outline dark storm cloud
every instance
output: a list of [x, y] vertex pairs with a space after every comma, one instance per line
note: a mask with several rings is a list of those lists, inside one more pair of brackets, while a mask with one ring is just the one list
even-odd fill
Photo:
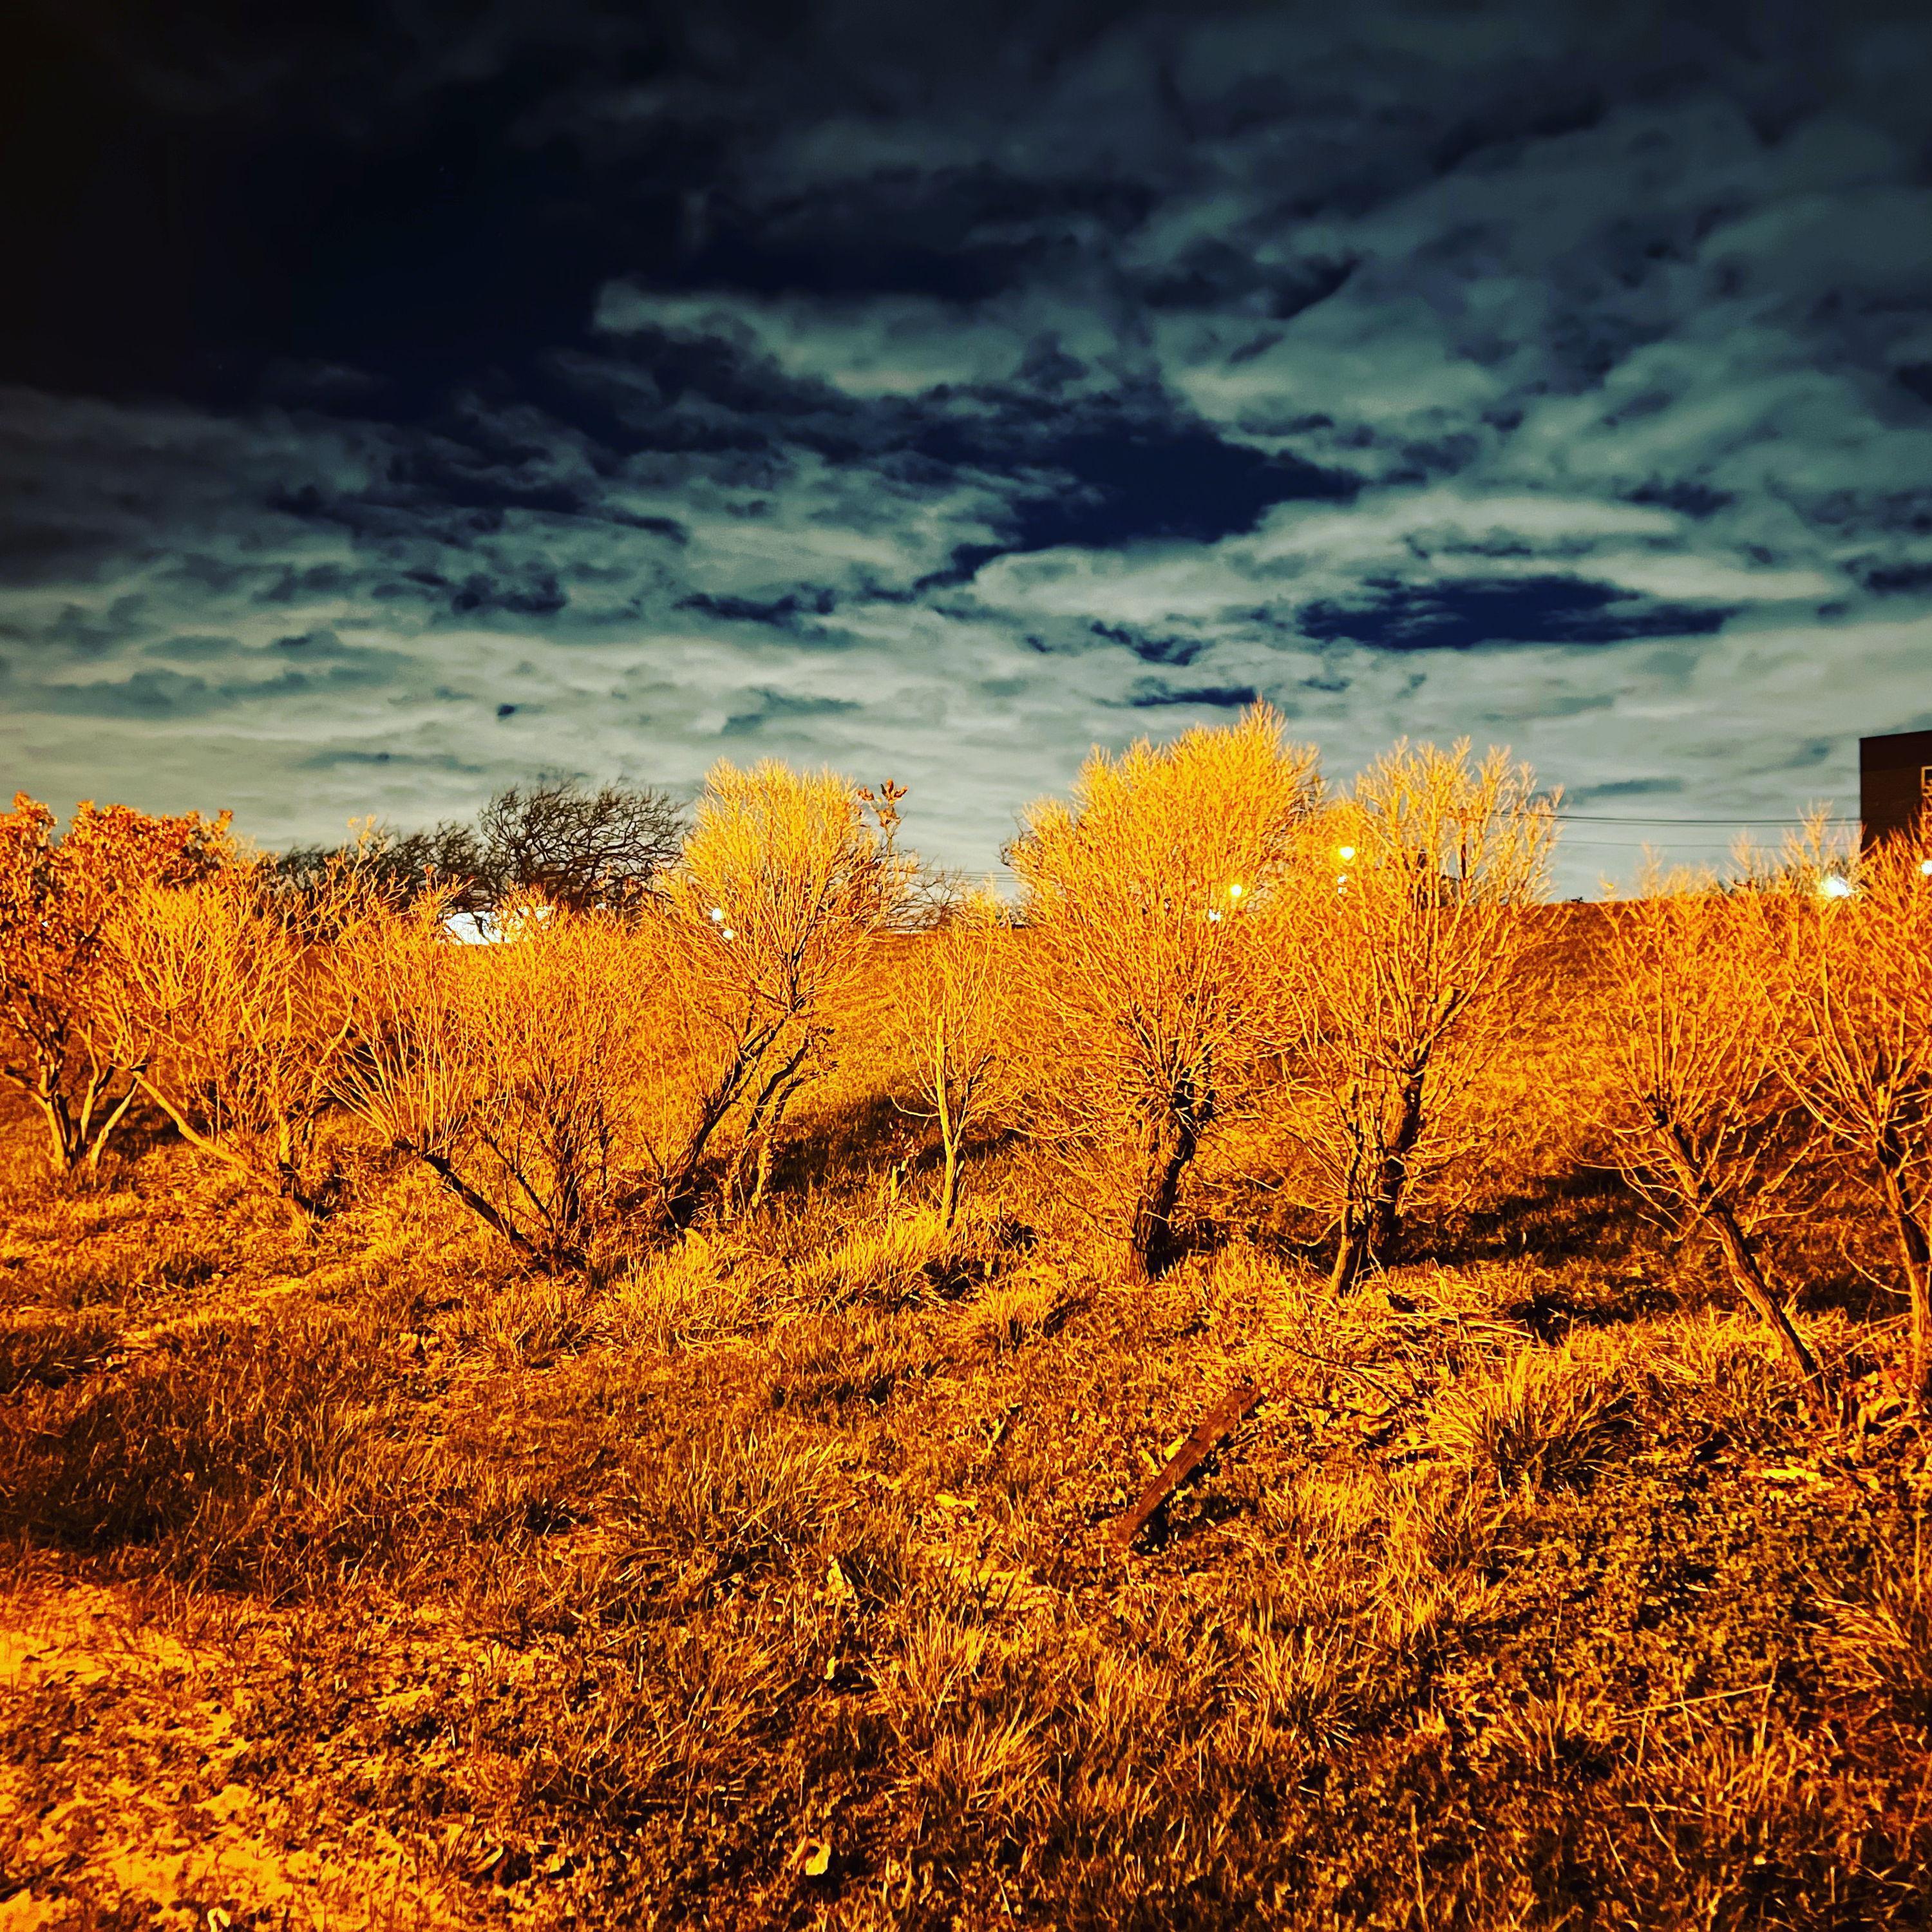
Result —
[[936, 13], [877, 4], [409, 6], [161, 12], [110, 3], [33, 16], [0, 72], [18, 174], [0, 203], [4, 259], [30, 266], [1, 310], [0, 609], [10, 756], [44, 790], [86, 792], [104, 757], [170, 802], [202, 803], [215, 784], [270, 836], [319, 834], [353, 810], [431, 818], [538, 764], [693, 781], [717, 749], [898, 760], [946, 856], [983, 862], [1018, 801], [1062, 780], [1085, 743], [1270, 697], [1344, 770], [1392, 736], [1504, 730], [1574, 793], [1774, 809], [1849, 782], [1850, 738], [1893, 724], [1932, 644], [1932, 191], [1923, 120], [1932, 32], [1910, 8], [1378, 4], [1348, 10], [1000, 3]]
[[1386, 578], [1370, 579], [1352, 602], [1318, 601], [1298, 612], [1299, 626], [1312, 638], [1350, 640], [1381, 649], [1403, 651], [1469, 649], [1484, 645], [1527, 643], [1611, 644], [1646, 638], [1708, 634], [1736, 612], [1724, 607], [1672, 604], [1630, 596], [1618, 585], [1548, 574], [1497, 580], [1476, 579], [1408, 585]]
[[1260, 694], [1252, 686], [1176, 686], [1160, 678], [1142, 678], [1130, 687], [1126, 702], [1132, 708], [1141, 709], [1198, 706], [1215, 710], [1239, 710], [1256, 702]]

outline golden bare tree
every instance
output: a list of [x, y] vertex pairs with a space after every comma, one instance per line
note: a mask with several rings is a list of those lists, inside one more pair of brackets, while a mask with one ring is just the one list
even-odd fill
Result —
[[1386, 1264], [1396, 1254], [1403, 1214], [1421, 1180], [1442, 1172], [1463, 1145], [1454, 1104], [1500, 1045], [1514, 970], [1531, 937], [1524, 910], [1542, 898], [1555, 824], [1552, 801], [1537, 797], [1532, 773], [1496, 749], [1472, 764], [1466, 740], [1447, 751], [1402, 742], [1360, 774], [1350, 795], [1326, 812], [1314, 832], [1302, 876], [1307, 910], [1296, 928], [1318, 1006], [1323, 1091], [1316, 1149], [1340, 1231], [1332, 1280], [1338, 1292], [1352, 1287], [1366, 1267]]
[[868, 823], [861, 795], [848, 781], [829, 771], [806, 774], [769, 760], [748, 770], [722, 762], [710, 772], [681, 855], [662, 878], [665, 938], [674, 951], [674, 1016], [694, 1087], [688, 1118], [659, 1151], [662, 1211], [674, 1226], [686, 1226], [704, 1198], [706, 1166], [720, 1130], [736, 1116], [738, 1144], [724, 1178], [723, 1198], [754, 1204], [764, 1195], [787, 1113], [799, 1092], [829, 1069], [838, 1004], [864, 968], [870, 940], [896, 917], [914, 869], [892, 850], [900, 790], [891, 790], [888, 830]]
[[1820, 821], [1790, 847], [1773, 886], [1760, 895], [1774, 949], [1781, 1066], [1798, 1096], [1876, 1195], [1891, 1232], [1910, 1316], [1909, 1400], [1918, 1414], [1932, 1407], [1932, 846], [1894, 838], [1858, 859], [1836, 846]]
[[138, 1059], [138, 1085], [191, 1144], [283, 1201], [301, 1226], [328, 1211], [338, 1180], [320, 1145], [350, 1035], [350, 1014], [328, 958], [332, 945], [344, 945], [365, 909], [366, 885], [350, 867], [338, 867], [319, 877], [299, 901], [278, 890], [269, 866], [236, 865], [189, 886], [151, 886], [138, 893], [113, 934], [121, 986], [123, 1052]]
[[982, 897], [962, 900], [944, 924], [919, 938], [896, 994], [893, 1012], [899, 1049], [910, 1071], [910, 1095], [899, 1102], [907, 1112], [932, 1122], [938, 1134], [942, 1165], [940, 1204], [941, 1225], [949, 1231], [955, 1224], [960, 1198], [962, 1155], [966, 1141], [1006, 1096], [1013, 1073], [1016, 1030], [1015, 940], [996, 902]]
[[647, 1160], [640, 1109], [656, 1044], [650, 1025], [664, 962], [653, 934], [603, 914], [574, 914], [531, 901], [502, 908], [496, 943], [466, 946], [452, 940], [436, 902], [406, 908], [387, 908], [344, 940], [335, 957], [354, 1018], [353, 1048], [337, 1078], [338, 1091], [393, 1148], [418, 1161], [519, 1254], [542, 1269], [596, 1270], [618, 1241]]
[[1071, 804], [1043, 801], [1028, 811], [1008, 859], [1022, 884], [1026, 995], [1046, 1034], [1048, 1095], [1060, 1143], [1096, 1172], [1124, 1206], [1126, 1268], [1132, 1278], [1158, 1273], [1171, 1258], [1178, 1190], [1204, 1135], [1246, 1100], [1286, 1030], [1278, 964], [1281, 886], [1318, 788], [1313, 752], [1284, 746], [1280, 716], [1258, 705], [1230, 728], [1193, 729], [1163, 747], [1142, 740], [1117, 757], [1096, 750], [1082, 768]]
[[1610, 1120], [1628, 1179], [1654, 1206], [1714, 1236], [1736, 1292], [1770, 1328], [1820, 1415], [1834, 1414], [1835, 1399], [1814, 1354], [1797, 1330], [1773, 1279], [1763, 1235], [1814, 1137], [1810, 1122], [1778, 1070], [1777, 1008], [1767, 983], [1765, 923], [1756, 894], [1748, 889], [1726, 890], [1709, 874], [1652, 874], [1641, 898], [1610, 908], [1607, 950], [1616, 1083]]
[[113, 932], [142, 885], [178, 884], [204, 877], [230, 861], [228, 815], [154, 817], [124, 807], [80, 804], [64, 835], [56, 836], [50, 808], [19, 793], [10, 812], [0, 815], [0, 1073], [28, 1095], [45, 1120], [52, 1164], [60, 1171], [98, 1165], [107, 1142], [136, 1096], [147, 1045], [124, 1028]]

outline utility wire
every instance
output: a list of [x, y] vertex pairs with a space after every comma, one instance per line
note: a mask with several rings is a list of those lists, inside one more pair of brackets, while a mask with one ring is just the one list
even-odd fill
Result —
[[[1796, 828], [1810, 821], [1802, 815], [1782, 818], [1685, 817], [1674, 818], [1635, 815], [1611, 815], [1558, 811], [1556, 815], [1560, 821], [1644, 826], [1708, 826], [1736, 828], [1756, 826]], [[1828, 824], [1849, 824], [1858, 822], [1854, 815], [1832, 814], [1827, 816]]]
[[[1619, 840], [1600, 840], [1564, 838], [1559, 849], [1568, 851], [1586, 848], [1631, 853], [1653, 842], [1642, 839]], [[1727, 849], [1730, 842], [1718, 839], [1704, 838], [1656, 842], [1661, 846], [1713, 850]]]

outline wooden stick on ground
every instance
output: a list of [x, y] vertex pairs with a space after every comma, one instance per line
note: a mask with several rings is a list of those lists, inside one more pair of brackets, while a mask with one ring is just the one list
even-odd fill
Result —
[[1112, 1526], [1108, 1538], [1115, 1552], [1124, 1554], [1162, 1503], [1180, 1486], [1214, 1449], [1261, 1401], [1263, 1390], [1245, 1378], [1234, 1385], [1198, 1425], [1184, 1444], [1142, 1492], [1132, 1509]]

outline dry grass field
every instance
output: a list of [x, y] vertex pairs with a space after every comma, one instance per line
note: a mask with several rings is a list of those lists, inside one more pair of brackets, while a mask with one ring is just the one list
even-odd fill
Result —
[[[1246, 1110], [1189, 1170], [1163, 1264], [1138, 1270], [1062, 1148], [993, 1116], [967, 1135], [958, 1215], [945, 1226], [932, 1124], [893, 1103], [892, 1007], [935, 939], [881, 939], [855, 984], [837, 1064], [800, 1096], [758, 1190], [693, 1213], [685, 1232], [578, 1266], [532, 1256], [347, 1114], [321, 1120], [335, 1192], [314, 1219], [137, 1106], [97, 1169], [51, 1174], [40, 1118], [13, 1100], [0, 1126], [0, 1927], [798, 1926], [1878, 1927], [1932, 1918], [1932, 1590], [1922, 1544], [1932, 1465], [1909, 1400], [1904, 1308], [1872, 1199], [1822, 1157], [1799, 1167], [1760, 1235], [1840, 1412], [1826, 1414], [1735, 1287], [1707, 1222], [1672, 1222], [1630, 1186], [1600, 1122], [1612, 1051], [1603, 911], [1523, 913], [1506, 1040], [1469, 1077], [1466, 1151], [1408, 1217], [1400, 1254], [1337, 1291], [1331, 1219], [1298, 1174], [1307, 1096]], [[1261, 1399], [1123, 1552], [1108, 1532], [1204, 1414], [1244, 1379]]]

